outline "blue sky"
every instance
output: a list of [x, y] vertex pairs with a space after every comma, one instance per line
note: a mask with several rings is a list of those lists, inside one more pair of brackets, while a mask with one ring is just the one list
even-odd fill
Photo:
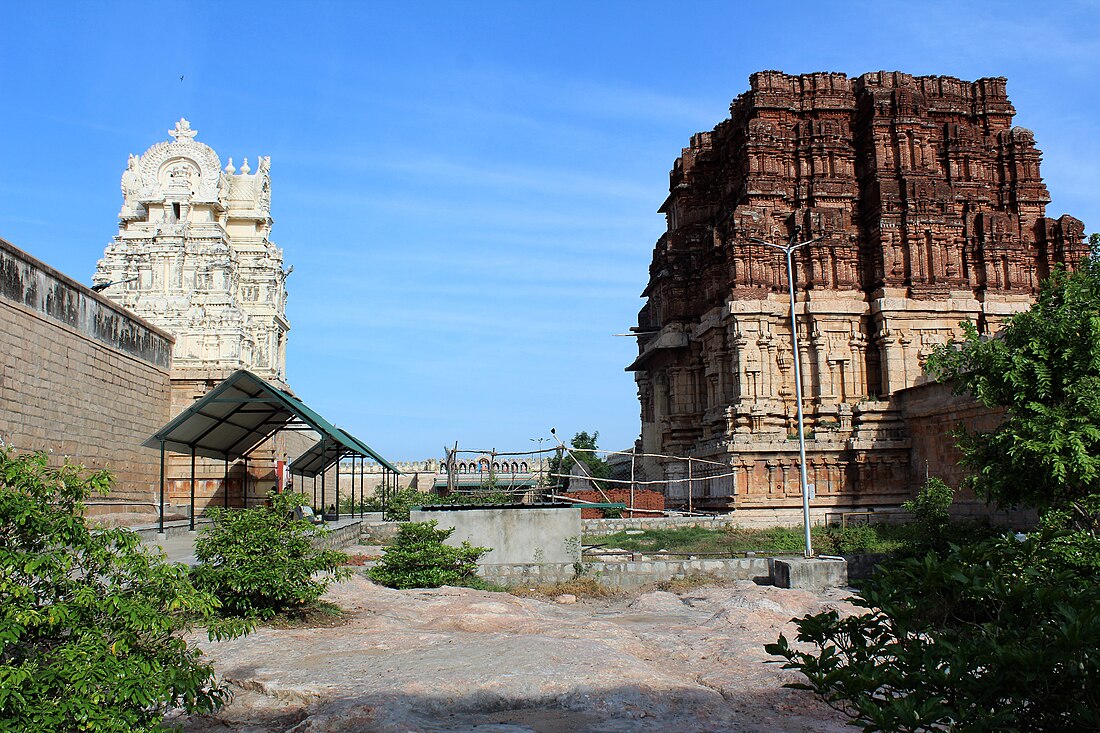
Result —
[[117, 226], [121, 176], [129, 153], [142, 153], [184, 116], [223, 160], [272, 156], [274, 239], [291, 265], [288, 373], [292, 388], [310, 404], [393, 459], [432, 458], [457, 439], [461, 448], [523, 450], [535, 437], [599, 430], [601, 447], [627, 448], [639, 431], [633, 376], [622, 370], [635, 356], [634, 339], [613, 337], [634, 324], [653, 244], [664, 228], [656, 210], [667, 194], [669, 168], [692, 134], [720, 123], [754, 70], [863, 72], [883, 69], [961, 77], [1007, 76], [1018, 124], [1035, 130], [1054, 217], [1069, 212], [1099, 231], [1100, 6], [1097, 2], [607, 3], [8, 3], [0, 30], [0, 84], [6, 101], [0, 119], [0, 236], [86, 284]]

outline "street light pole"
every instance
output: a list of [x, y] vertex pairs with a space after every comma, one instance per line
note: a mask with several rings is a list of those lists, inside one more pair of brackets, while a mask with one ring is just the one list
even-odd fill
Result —
[[538, 438], [530, 438], [530, 442], [537, 442], [538, 446], [538, 452], [536, 458], [538, 462], [538, 485], [540, 493], [544, 489], [543, 484], [542, 454], [541, 450], [541, 446], [545, 439], [543, 436]]
[[807, 478], [804, 422], [803, 411], [803, 397], [795, 304], [793, 252], [798, 249], [809, 245], [822, 239], [824, 235], [802, 242], [796, 242], [800, 228], [796, 226], [789, 243], [785, 246], [776, 244], [757, 238], [750, 238], [750, 241], [781, 251], [785, 254], [787, 267], [790, 313], [796, 394], [797, 427], [798, 425], [800, 483], [803, 505], [805, 557], [812, 558], [811, 534], [808, 485]]

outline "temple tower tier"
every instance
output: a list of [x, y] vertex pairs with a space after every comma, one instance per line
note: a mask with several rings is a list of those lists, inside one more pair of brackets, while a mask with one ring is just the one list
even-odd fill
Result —
[[[732, 102], [728, 120], [693, 136], [670, 172], [670, 194], [660, 209], [668, 227], [655, 246], [637, 329], [640, 355], [627, 370], [635, 371], [641, 408], [641, 447], [646, 452], [728, 461], [735, 476], [730, 494], [705, 497], [707, 509], [799, 507], [795, 390], [786, 267], [783, 255], [754, 241], [821, 240], [795, 253], [796, 314], [810, 465], [818, 507], [897, 505], [936, 467], [915, 451], [909, 419], [898, 396], [927, 382], [922, 364], [932, 349], [961, 336], [960, 321], [972, 321], [986, 334], [1033, 301], [1040, 283], [1058, 263], [1072, 266], [1087, 254], [1080, 220], [1045, 217], [1049, 196], [1039, 172], [1040, 155], [1032, 132], [1014, 126], [1004, 78], [966, 80], [880, 71], [852, 78], [840, 73], [789, 74], [765, 70], [750, 76], [750, 89]], [[651, 478], [669, 478], [674, 465], [652, 460], [645, 468]], [[944, 417], [944, 442], [953, 425]]]
[[108, 297], [174, 335], [173, 379], [216, 381], [243, 367], [274, 383], [286, 387], [286, 344], [289, 325], [286, 316], [286, 277], [282, 252], [269, 238], [272, 225], [270, 158], [259, 156], [254, 172], [245, 158], [238, 170], [230, 158], [223, 170], [216, 151], [198, 141], [187, 119], [181, 119], [170, 133], [171, 140], [155, 144], [142, 155], [131, 155], [122, 177], [123, 204], [119, 216], [119, 231], [98, 263], [93, 283]]

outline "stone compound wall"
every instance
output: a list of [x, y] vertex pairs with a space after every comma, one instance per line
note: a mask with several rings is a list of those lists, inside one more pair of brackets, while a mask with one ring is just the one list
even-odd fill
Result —
[[630, 588], [697, 575], [709, 575], [725, 580], [758, 580], [769, 583], [772, 575], [771, 558], [734, 558], [730, 559], [688, 560], [654, 560], [619, 562], [602, 562], [575, 564], [487, 564], [479, 567], [479, 575], [489, 581], [507, 586], [528, 587], [569, 581], [577, 577], [591, 577], [602, 585], [615, 588]]
[[[342, 499], [353, 494], [358, 499], [361, 489], [364, 497], [370, 498], [380, 494], [384, 476], [382, 465], [371, 461], [365, 461], [361, 466], [357, 458], [354, 462], [345, 460], [340, 466], [340, 494]], [[422, 461], [398, 461], [392, 463], [401, 473], [397, 478], [397, 488], [402, 489], [412, 488], [421, 491], [430, 491], [437, 476], [441, 476], [438, 460], [429, 459]], [[335, 472], [331, 469], [326, 479], [324, 507], [335, 501]], [[307, 479], [304, 484], [307, 493], [312, 494], [312, 481]], [[388, 479], [392, 488], [394, 479], [391, 474]]]
[[[957, 448], [953, 432], [961, 426], [971, 432], [992, 430], [1001, 422], [1003, 411], [984, 407], [971, 397], [952, 394], [952, 384], [929, 383], [900, 391], [895, 399], [905, 418], [910, 438], [911, 485], [920, 487], [929, 475], [941, 479], [957, 490], [968, 471], [959, 464], [963, 454]], [[1021, 526], [1033, 524], [1038, 518], [1034, 510], [1002, 510], [993, 508], [968, 490], [959, 490], [952, 508], [953, 513], [959, 516], [986, 516], [993, 522]]]
[[583, 531], [585, 536], [604, 536], [633, 529], [656, 529], [667, 530], [694, 527], [713, 529], [740, 526], [739, 518], [731, 514], [717, 517], [660, 517], [656, 516], [633, 518], [611, 519], [583, 519]]
[[48, 450], [59, 464], [64, 458], [91, 468], [110, 468], [117, 478], [109, 498], [91, 502], [89, 512], [100, 513], [111, 510], [153, 512], [154, 491], [159, 481], [159, 453], [139, 445], [169, 419], [172, 337], [8, 243], [0, 239], [0, 439], [22, 451]]

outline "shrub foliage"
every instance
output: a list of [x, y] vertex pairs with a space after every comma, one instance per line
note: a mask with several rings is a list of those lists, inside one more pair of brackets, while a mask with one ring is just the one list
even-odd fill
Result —
[[388, 587], [401, 589], [412, 588], [432, 588], [447, 585], [468, 585], [476, 581], [477, 560], [492, 548], [470, 546], [469, 542], [463, 542], [459, 548], [445, 544], [445, 540], [454, 532], [453, 528], [439, 529], [435, 520], [426, 522], [411, 522], [402, 524], [394, 541], [386, 550], [378, 564], [372, 569], [370, 575], [373, 580]]
[[281, 612], [297, 610], [317, 600], [325, 591], [331, 581], [348, 577], [351, 571], [341, 566], [346, 559], [345, 553], [325, 548], [318, 540], [326, 533], [304, 520], [293, 518], [293, 508], [309, 504], [307, 498], [301, 494], [272, 492], [267, 505], [246, 510], [209, 509], [213, 524], [197, 536], [195, 548], [200, 563], [192, 572], [195, 585], [216, 595], [227, 612], [245, 617], [269, 618]]
[[800, 669], [807, 681], [789, 686], [810, 690], [857, 721], [864, 731], [951, 731], [970, 733], [1001, 731], [1100, 731], [1100, 690], [1095, 683], [1100, 671], [1100, 585], [1083, 581], [1051, 551], [1050, 537], [1037, 534], [1020, 541], [1010, 536], [889, 562], [863, 586], [854, 602], [868, 611], [865, 615], [842, 618], [834, 611], [798, 619], [798, 641], [817, 648], [809, 652], [781, 637], [766, 650], [787, 660], [784, 667]]
[[[211, 667], [201, 662], [201, 652], [176, 634], [188, 627], [188, 619], [208, 619], [219, 603], [212, 595], [194, 588], [183, 565], [173, 565], [143, 548], [136, 534], [127, 528], [92, 530], [82, 518], [82, 502], [95, 493], [107, 493], [111, 482], [108, 472], [88, 472], [76, 466], [49, 467], [45, 454], [17, 455], [7, 449], [0, 452], [0, 731], [88, 731], [99, 733], [159, 731], [162, 718], [172, 707], [198, 713], [214, 710], [226, 700], [227, 692], [216, 683]], [[213, 624], [210, 636], [230, 635], [246, 630], [241, 624]]]
[[1038, 302], [1029, 311], [1015, 315], [996, 338], [983, 338], [969, 325], [962, 345], [939, 348], [928, 361], [929, 370], [940, 379], [956, 379], [957, 390], [971, 392], [984, 406], [1005, 408], [1005, 418], [994, 431], [959, 433], [963, 464], [974, 471], [966, 483], [992, 501], [1040, 509], [1040, 528], [1029, 535], [990, 537], [987, 529], [963, 538], [956, 523], [949, 522], [950, 488], [933, 480], [908, 508], [916, 514], [918, 531], [908, 549], [883, 565], [853, 601], [868, 613], [843, 619], [834, 611], [798, 619], [798, 641], [817, 648], [793, 647], [784, 636], [766, 649], [805, 675], [807, 681], [793, 686], [811, 690], [868, 731], [1100, 731], [1100, 455], [1100, 265], [1090, 260], [1072, 275], [1059, 270], [1044, 285]]
[[390, 493], [385, 504], [379, 503], [379, 507], [386, 511], [387, 519], [395, 521], [409, 521], [411, 507], [430, 505], [498, 505], [511, 503], [516, 499], [507, 492], [489, 488], [468, 493], [456, 493], [446, 496], [439, 495], [410, 488], [406, 488]]
[[972, 324], [964, 324], [967, 333], [961, 345], [939, 347], [928, 360], [929, 372], [940, 380], [954, 379], [959, 392], [968, 392], [988, 407], [1005, 407], [1006, 417], [997, 430], [959, 433], [963, 464], [974, 471], [966, 482], [979, 493], [1004, 504], [1021, 504], [1041, 508], [1066, 505], [1091, 494], [1100, 493], [1100, 262], [1086, 261], [1072, 275], [1058, 269], [1043, 285], [1038, 301], [1027, 311], [1016, 314], [995, 338], [982, 338]]

